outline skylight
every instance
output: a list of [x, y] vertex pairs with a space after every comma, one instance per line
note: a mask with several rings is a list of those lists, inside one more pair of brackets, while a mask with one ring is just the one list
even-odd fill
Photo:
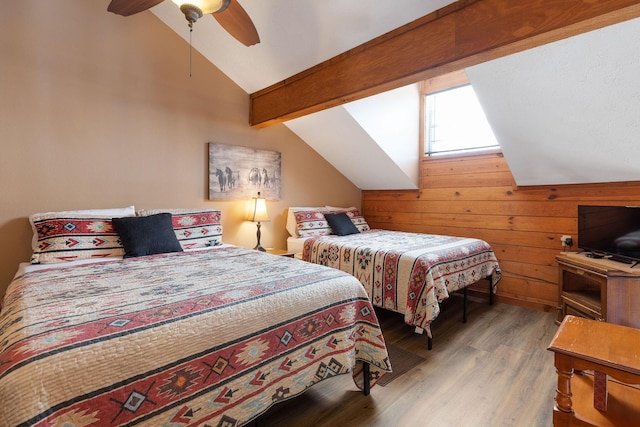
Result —
[[426, 95], [425, 122], [425, 155], [429, 156], [441, 154], [456, 153], [470, 153], [499, 148], [499, 145], [488, 122], [474, 91], [471, 85], [465, 85], [454, 88]]

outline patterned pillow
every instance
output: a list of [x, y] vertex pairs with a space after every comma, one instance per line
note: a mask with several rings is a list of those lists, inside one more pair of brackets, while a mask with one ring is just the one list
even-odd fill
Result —
[[332, 231], [324, 216], [325, 212], [319, 211], [298, 211], [294, 213], [296, 221], [298, 234], [301, 238], [315, 237], [319, 236], [330, 235]]
[[222, 240], [223, 228], [221, 224], [221, 211], [208, 209], [146, 209], [138, 211], [138, 216], [146, 216], [154, 214], [168, 212], [172, 214], [172, 221], [175, 234], [183, 249], [184, 250], [208, 247], [222, 245]]
[[292, 237], [299, 237], [298, 231], [298, 227], [297, 222], [295, 217], [295, 213], [300, 212], [313, 212], [317, 211], [324, 212], [329, 210], [324, 207], [289, 207], [287, 214], [286, 229]]
[[35, 251], [38, 249], [38, 234], [35, 226], [33, 222], [34, 218], [40, 218], [45, 216], [52, 217], [72, 217], [83, 216], [99, 218], [106, 218], [110, 219], [114, 217], [136, 216], [134, 205], [121, 208], [96, 209], [61, 211], [55, 212], [37, 213], [30, 216], [29, 218], [33, 233], [32, 244], [32, 250]]
[[124, 253], [123, 246], [110, 218], [91, 215], [61, 215], [57, 213], [33, 214], [30, 219], [36, 234], [37, 240], [31, 260], [32, 264], [46, 264], [95, 258], [122, 257]]
[[350, 218], [353, 223], [360, 232], [366, 231], [370, 229], [364, 217], [360, 213], [356, 208], [352, 208], [348, 210], [347, 209], [346, 213]]

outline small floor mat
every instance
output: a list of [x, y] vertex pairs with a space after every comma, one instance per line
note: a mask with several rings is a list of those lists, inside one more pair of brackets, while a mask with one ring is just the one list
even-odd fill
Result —
[[412, 369], [416, 366], [425, 361], [426, 359], [420, 356], [405, 350], [393, 344], [387, 344], [387, 349], [393, 372], [385, 374], [377, 383], [377, 385], [384, 386]]

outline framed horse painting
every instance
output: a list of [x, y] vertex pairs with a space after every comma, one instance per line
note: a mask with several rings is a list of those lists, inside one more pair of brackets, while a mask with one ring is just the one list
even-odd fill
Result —
[[209, 143], [209, 200], [234, 200], [245, 199], [256, 196], [257, 192], [261, 192], [262, 197], [271, 200], [279, 200], [281, 196], [281, 152], [262, 150], [246, 147], [229, 145], [217, 143]]

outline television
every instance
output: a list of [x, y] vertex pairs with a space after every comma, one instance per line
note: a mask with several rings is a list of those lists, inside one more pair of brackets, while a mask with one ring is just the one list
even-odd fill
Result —
[[605, 257], [612, 260], [637, 265], [640, 261], [640, 206], [600, 206], [578, 205], [578, 247], [586, 252], [587, 257], [600, 258]]

